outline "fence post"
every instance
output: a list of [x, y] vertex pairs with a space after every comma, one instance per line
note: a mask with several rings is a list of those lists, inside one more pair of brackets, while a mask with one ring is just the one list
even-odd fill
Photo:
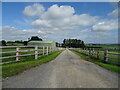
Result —
[[45, 47], [43, 45], [43, 57], [45, 52]]
[[84, 52], [85, 48], [83, 48], [83, 53], [86, 53]]
[[51, 47], [51, 52], [53, 52], [53, 47]]
[[47, 48], [47, 53], [46, 53], [48, 56], [48, 45]]
[[20, 53], [20, 47], [16, 47], [16, 61], [19, 61], [20, 59], [20, 55], [19, 57]]
[[94, 54], [94, 48], [91, 48], [91, 55], [93, 58]]
[[91, 56], [91, 48], [89, 48], [89, 56]]
[[38, 46], [35, 46], [35, 59], [38, 59]]
[[85, 53], [87, 56], [87, 51], [85, 47]]
[[106, 49], [104, 49], [104, 61], [102, 62], [106, 63], [108, 58], [107, 59], [107, 54], [108, 50]]
[[90, 48], [90, 55], [92, 58], [92, 48]]
[[99, 59], [99, 48], [97, 48], [97, 59]]
[[93, 48], [92, 50], [92, 54], [94, 57], [95, 49], [96, 48]]
[[50, 47], [48, 45], [48, 55], [50, 51]]
[[52, 51], [52, 47], [50, 47], [50, 54]]
[[53, 52], [52, 46], [51, 48], [51, 52]]
[[52, 52], [54, 52], [54, 47], [52, 47]]

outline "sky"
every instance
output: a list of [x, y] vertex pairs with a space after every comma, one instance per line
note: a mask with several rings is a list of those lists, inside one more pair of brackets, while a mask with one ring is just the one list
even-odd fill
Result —
[[63, 42], [63, 39], [70, 38], [76, 38], [82, 40], [86, 43], [98, 43], [102, 44], [109, 43], [117, 43], [118, 41], [118, 7], [117, 3], [105, 2], [2, 2], [2, 30], [1, 28], [2, 34], [2, 39], [8, 41], [23, 40], [27, 40], [32, 36], [38, 36], [44, 40], [47, 41]]

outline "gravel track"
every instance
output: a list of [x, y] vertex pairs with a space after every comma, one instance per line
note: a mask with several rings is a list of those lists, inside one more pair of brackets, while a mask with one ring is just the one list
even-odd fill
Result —
[[45, 64], [43, 64], [41, 65], [26, 71], [18, 75], [13, 76], [8, 78], [3, 81], [3, 88], [117, 88], [118, 86], [118, 77], [117, 73], [114, 73], [103, 68], [97, 65], [90, 62], [84, 60], [67, 49], [64, 51], [54, 60]]

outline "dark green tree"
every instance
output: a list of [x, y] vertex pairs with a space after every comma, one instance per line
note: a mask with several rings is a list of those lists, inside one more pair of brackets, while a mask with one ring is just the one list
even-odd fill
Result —
[[37, 36], [32, 36], [30, 40], [29, 38], [29, 41], [42, 41], [42, 39]]
[[84, 41], [81, 42], [81, 47], [85, 47]]
[[4, 40], [2, 40], [1, 43], [2, 46], [6, 46], [6, 41]]
[[63, 42], [63, 47], [71, 47], [75, 48], [84, 47], [85, 45], [84, 46], [84, 41], [79, 40], [75, 39], [64, 39]]
[[63, 40], [63, 45], [61, 46], [66, 47], [66, 39]]
[[23, 44], [26, 45], [27, 45], [28, 41], [24, 41]]

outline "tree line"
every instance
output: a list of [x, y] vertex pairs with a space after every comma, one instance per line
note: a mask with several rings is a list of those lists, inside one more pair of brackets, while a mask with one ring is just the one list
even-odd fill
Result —
[[63, 47], [68, 47], [71, 48], [69, 47], [76, 48], [85, 47], [84, 41], [77, 39], [64, 39], [63, 42]]
[[28, 38], [28, 41], [17, 40], [15, 41], [6, 41], [4, 40], [0, 41], [0, 45], [2, 46], [13, 45], [28, 45], [26, 44], [30, 41], [42, 41], [42, 39], [37, 36], [33, 36], [30, 38]]
[[[56, 46], [59, 47], [69, 47], [70, 48], [71, 47], [76, 48], [85, 47], [84, 41], [83, 41], [79, 39], [65, 39], [64, 38], [63, 43], [60, 43], [56, 42]], [[44, 41], [42, 39], [37, 36], [33, 36], [30, 38], [28, 38], [28, 41], [17, 40], [15, 41], [6, 41], [4, 40], [0, 41], [0, 45], [2, 46], [13, 45], [28, 45], [26, 44], [30, 41]]]

